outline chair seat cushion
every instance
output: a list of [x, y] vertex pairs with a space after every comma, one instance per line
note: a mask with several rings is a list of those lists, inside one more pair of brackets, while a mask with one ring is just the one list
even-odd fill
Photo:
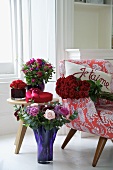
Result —
[[70, 110], [70, 114], [71, 114], [76, 110], [78, 113], [78, 117], [69, 123], [65, 125], [73, 129], [79, 130], [85, 132], [91, 133], [108, 138], [113, 138], [113, 105], [106, 105], [96, 106], [96, 108], [93, 102], [90, 98], [86, 98], [82, 99], [83, 98], [79, 99], [63, 99], [62, 102], [65, 107]]
[[101, 105], [96, 107], [98, 114], [103, 124], [108, 128], [113, 128], [113, 104], [111, 105], [112, 104], [109, 104], [105, 105]]

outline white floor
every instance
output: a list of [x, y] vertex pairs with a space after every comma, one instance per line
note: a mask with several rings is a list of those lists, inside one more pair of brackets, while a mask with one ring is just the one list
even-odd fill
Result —
[[14, 145], [15, 135], [11, 135], [3, 136], [0, 137], [0, 170], [95, 170], [112, 170], [113, 168], [113, 144], [109, 139], [108, 141], [101, 156], [97, 165], [95, 168], [91, 166], [95, 150], [98, 139], [98, 138], [93, 137], [89, 138], [80, 138], [79, 134], [74, 136], [70, 142], [64, 150], [61, 149], [61, 145], [65, 137], [66, 136], [57, 136], [54, 145], [54, 160], [52, 164], [47, 164], [45, 165], [37, 163], [37, 148], [33, 133], [27, 133], [23, 142], [20, 152], [20, 154], [14, 154], [15, 147]]

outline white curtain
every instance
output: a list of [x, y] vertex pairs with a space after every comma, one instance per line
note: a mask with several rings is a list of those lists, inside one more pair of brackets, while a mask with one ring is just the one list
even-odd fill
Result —
[[[73, 48], [73, 42], [74, 38], [73, 33], [74, 35], [74, 29], [73, 24], [74, 24], [73, 20], [74, 4], [74, 0], [56, 0], [56, 57], [57, 63], [56, 67], [57, 73], [57, 78], [59, 78], [59, 64], [60, 60], [66, 59], [66, 55], [65, 50], [67, 48]], [[61, 135], [66, 135], [68, 133], [69, 129], [69, 128], [64, 125], [59, 131], [58, 134]]]
[[[34, 58], [43, 58], [47, 60], [53, 64], [54, 66], [56, 65], [55, 48], [55, 0], [23, 0], [25, 1], [19, 0], [15, 0], [15, 7], [17, 10], [17, 36], [18, 56], [18, 60], [19, 64], [21, 64], [26, 61], [33, 57]], [[56, 80], [55, 77], [53, 78], [54, 82]]]
[[[17, 15], [18, 37], [18, 62], [21, 64], [26, 61], [30, 58], [34, 57], [35, 58], [43, 58], [47, 60], [53, 64], [55, 66], [56, 70], [56, 76], [55, 74], [53, 78], [51, 83], [47, 83], [46, 88], [45, 90], [50, 92], [52, 91], [54, 97], [57, 97], [55, 91], [55, 84], [56, 80], [59, 76], [59, 62], [61, 59], [65, 59], [65, 49], [68, 48], [73, 48], [73, 20], [72, 15], [74, 8], [73, 4], [75, 0], [27, 0], [21, 1], [23, 0], [17, 0]], [[69, 129], [64, 126], [60, 129], [58, 134], [66, 134]]]

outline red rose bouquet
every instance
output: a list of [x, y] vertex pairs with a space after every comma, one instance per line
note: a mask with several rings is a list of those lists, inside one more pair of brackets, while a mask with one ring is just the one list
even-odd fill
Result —
[[26, 83], [21, 80], [14, 80], [10, 85], [11, 88], [16, 89], [23, 89], [28, 85]]
[[59, 78], [56, 83], [56, 92], [62, 99], [66, 99], [68, 98], [73, 99], [77, 99], [81, 98], [90, 97], [93, 101], [97, 101], [95, 100], [100, 96], [101, 92], [102, 85], [101, 85], [99, 81], [95, 82], [91, 80], [82, 80], [79, 78], [74, 77], [74, 75], [69, 75], [71, 76]]

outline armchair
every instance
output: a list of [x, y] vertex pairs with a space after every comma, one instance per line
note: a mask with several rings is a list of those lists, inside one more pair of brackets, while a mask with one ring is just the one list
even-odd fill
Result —
[[[79, 99], [63, 99], [62, 101], [65, 106], [69, 109], [72, 114], [73, 110], [77, 110], [78, 112], [78, 117], [70, 123], [66, 124], [70, 129], [70, 130], [64, 142], [61, 147], [63, 150], [65, 147], [73, 136], [77, 131], [77, 130], [94, 134], [100, 136], [99, 139], [97, 147], [93, 161], [92, 166], [95, 167], [98, 161], [104, 147], [108, 139], [113, 139], [113, 102], [104, 99], [100, 99], [95, 103], [89, 98], [83, 98]], [[109, 89], [107, 86], [107, 91], [113, 92], [113, 67], [109, 61], [103, 60], [99, 60], [95, 59], [97, 60], [67, 60], [67, 62], [72, 63], [72, 68], [74, 62], [75, 66], [75, 70], [70, 70], [75, 73], [75, 72], [79, 72], [78, 67], [85, 67], [90, 68], [96, 71], [97, 69], [97, 72], [100, 71], [99, 74], [100, 76], [100, 72], [103, 72], [103, 77], [105, 77], [109, 83]], [[60, 64], [60, 76], [63, 76], [67, 74], [66, 71], [69, 73], [71, 72], [68, 69], [68, 65], [65, 64], [65, 61], [61, 61]], [[84, 78], [88, 79], [88, 78], [84, 76]]]

